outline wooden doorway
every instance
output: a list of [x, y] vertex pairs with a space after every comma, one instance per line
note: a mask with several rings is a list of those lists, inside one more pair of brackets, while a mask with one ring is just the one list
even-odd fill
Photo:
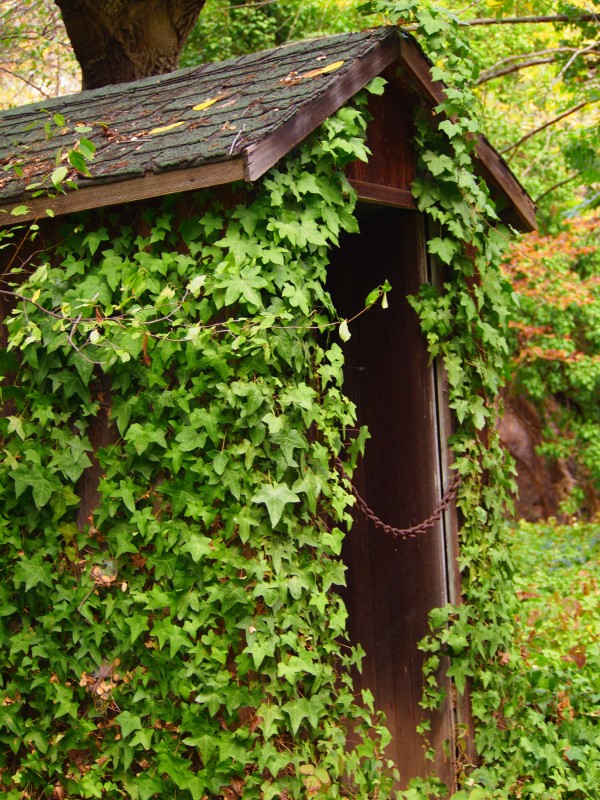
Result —
[[[433, 512], [444, 490], [445, 435], [443, 431], [443, 403], [415, 312], [405, 299], [429, 279], [422, 217], [416, 212], [370, 206], [359, 214], [360, 234], [345, 237], [332, 255], [329, 288], [341, 316], [350, 317], [362, 308], [368, 292], [387, 278], [392, 285], [388, 310], [374, 307], [351, 325], [352, 338], [346, 343], [345, 393], [357, 404], [359, 424], [368, 426], [371, 436], [353, 482], [370, 507], [387, 523], [403, 528], [421, 522]], [[351, 641], [360, 643], [366, 652], [361, 676], [357, 676], [357, 689], [370, 688], [378, 708], [384, 712], [393, 740], [386, 754], [399, 766], [402, 786], [414, 775], [425, 775], [433, 766], [425, 759], [423, 742], [415, 728], [426, 716], [420, 706], [423, 656], [416, 644], [426, 635], [428, 612], [455, 597], [454, 547], [445, 529], [448, 521], [439, 523], [418, 538], [405, 541], [389, 537], [357, 514], [342, 555], [347, 566], [347, 587], [343, 594], [349, 611]], [[453, 706], [449, 700], [443, 709], [431, 716], [431, 743], [436, 751], [435, 772], [451, 786], [455, 775], [453, 747], [443, 746], [443, 741], [451, 742], [455, 723]]]

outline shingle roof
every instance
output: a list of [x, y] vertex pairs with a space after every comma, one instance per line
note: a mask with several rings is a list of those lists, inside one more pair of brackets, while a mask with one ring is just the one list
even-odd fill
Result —
[[[81, 136], [91, 139], [97, 147], [95, 158], [89, 165], [94, 183], [123, 181], [150, 173], [159, 173], [234, 159], [239, 154], [248, 154], [256, 145], [342, 82], [359, 61], [370, 57], [383, 42], [397, 42], [398, 32], [390, 27], [298, 43], [221, 62], [181, 70], [165, 75], [80, 93], [6, 111], [0, 114], [0, 167], [20, 161], [26, 171], [21, 181], [10, 171], [0, 177], [0, 205], [21, 200], [26, 184], [50, 175], [56, 165], [56, 154], [60, 147], [66, 155]], [[91, 126], [93, 132], [79, 133], [74, 129], [80, 125]], [[64, 117], [64, 125], [56, 126], [52, 119], [57, 113]], [[90, 183], [73, 172], [73, 178], [84, 187]], [[48, 122], [54, 134], [48, 139], [44, 127]], [[335, 110], [327, 109], [323, 119]]]
[[[385, 74], [433, 106], [444, 101], [444, 86], [432, 79], [429, 63], [414, 38], [392, 26], [301, 42], [213, 64], [208, 64], [134, 82], [98, 89], [22, 107], [0, 113], [0, 227], [16, 220], [10, 213], [19, 203], [27, 203], [27, 211], [17, 217], [22, 222], [44, 216], [49, 205], [57, 215], [232, 182], [238, 180], [256, 180], [372, 79], [394, 63], [399, 69]], [[511, 223], [524, 230], [536, 229], [534, 204], [505, 163], [482, 136], [476, 147], [476, 170], [489, 181], [513, 210]], [[72, 169], [68, 177], [80, 188], [49, 199], [46, 193], [32, 200], [25, 186], [48, 179], [58, 162], [67, 166], [66, 156], [82, 136], [92, 140], [97, 147], [94, 159], [89, 165], [92, 178], [85, 178]], [[19, 177], [12, 168], [17, 163], [23, 171]]]

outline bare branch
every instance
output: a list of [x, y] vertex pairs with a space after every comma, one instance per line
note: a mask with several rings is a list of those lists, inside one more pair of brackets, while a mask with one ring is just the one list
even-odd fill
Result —
[[594, 103], [595, 101], [586, 100], [571, 108], [554, 118], [546, 122], [542, 125], [530, 131], [523, 136], [515, 143], [499, 151], [502, 154], [506, 153], [516, 148], [533, 136], [549, 127], [550, 126], [571, 115], [583, 108]]
[[458, 25], [467, 27], [489, 25], [518, 24], [533, 24], [562, 22], [563, 23], [600, 22], [600, 15], [593, 13], [587, 13], [575, 16], [563, 14], [515, 17], [493, 18], [483, 18], [468, 20], [459, 20]]
[[567, 47], [559, 47], [508, 56], [483, 72], [477, 80], [475, 84], [481, 84], [497, 77], [501, 77], [531, 66], [555, 62], [562, 53], [573, 53], [567, 64], [567, 68], [579, 56], [596, 55], [596, 51], [600, 52], [600, 44], [594, 43], [585, 48]]
[[551, 186], [547, 189], [534, 200], [535, 205], [538, 205], [541, 200], [549, 194], [562, 186], [567, 184], [576, 179], [580, 175], [574, 174], [558, 182]]
[[599, 46], [598, 42], [594, 42], [582, 49], [578, 52], [572, 55], [567, 62], [563, 67], [560, 72], [555, 81], [555, 83], [562, 77], [573, 63], [578, 56], [586, 54], [591, 53], [595, 54]]
[[514, 73], [526, 68], [542, 64], [552, 63], [556, 60], [556, 56], [548, 56], [510, 65], [493, 72], [488, 71], [481, 74], [479, 78], [475, 82], [476, 86], [481, 84], [499, 77]]
[[22, 81], [41, 94], [44, 98], [48, 99], [52, 97], [39, 86], [35, 84], [24, 76], [18, 73], [12, 71], [4, 66], [0, 65], [0, 72], [4, 72], [10, 75], [14, 78]]
[[[489, 71], [510, 63], [524, 59], [535, 58], [556, 53], [571, 52], [580, 52], [580, 48], [569, 46], [564, 46], [562, 47], [549, 48], [544, 50], [532, 51], [511, 55], [499, 60], [491, 67], [486, 71]], [[600, 44], [598, 46], [600, 49]]]

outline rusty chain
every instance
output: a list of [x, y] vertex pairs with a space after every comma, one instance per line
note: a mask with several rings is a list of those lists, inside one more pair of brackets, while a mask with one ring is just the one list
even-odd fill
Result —
[[392, 537], [404, 539], [415, 538], [420, 534], [424, 533], [436, 523], [441, 517], [443, 512], [448, 509], [456, 494], [460, 481], [460, 477], [458, 473], [454, 475], [447, 489], [436, 508], [427, 519], [416, 525], [402, 529], [396, 528], [382, 521], [368, 505], [360, 495], [345, 471], [341, 459], [335, 458], [335, 464], [341, 477], [349, 482], [352, 493], [356, 500], [356, 507], [373, 525]]

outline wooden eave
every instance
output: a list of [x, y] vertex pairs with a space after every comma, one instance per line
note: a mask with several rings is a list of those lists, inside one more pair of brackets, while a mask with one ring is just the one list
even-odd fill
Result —
[[40, 219], [46, 217], [46, 209], [52, 209], [55, 216], [120, 204], [181, 192], [191, 191], [241, 180], [245, 178], [244, 159], [240, 157], [231, 160], [211, 163], [192, 168], [160, 173], [148, 173], [143, 176], [120, 181], [86, 186], [52, 198], [45, 196], [21, 203], [29, 208], [27, 213], [16, 216], [9, 214], [15, 204], [0, 206], [0, 227]]
[[[92, 182], [54, 198], [43, 197], [0, 206], [0, 227], [43, 218], [50, 207], [56, 216], [65, 214], [230, 183], [239, 180], [256, 181], [371, 80], [393, 65], [400, 67], [402, 72], [409, 75], [415, 89], [431, 103], [436, 105], [444, 101], [443, 85], [432, 80], [429, 64], [418, 44], [409, 36], [391, 34], [381, 39], [365, 57], [355, 61], [349, 70], [319, 96], [303, 105], [298, 113], [258, 141], [251, 144], [234, 157], [189, 168], [178, 169], [110, 182]], [[477, 162], [484, 177], [492, 182], [511, 205], [511, 222], [525, 232], [536, 229], [534, 204], [501, 157], [490, 145], [484, 137], [480, 137], [476, 150]], [[412, 209], [416, 207], [414, 199], [408, 190], [351, 180], [359, 199]], [[27, 213], [15, 217], [9, 212], [19, 203], [28, 207]]]

